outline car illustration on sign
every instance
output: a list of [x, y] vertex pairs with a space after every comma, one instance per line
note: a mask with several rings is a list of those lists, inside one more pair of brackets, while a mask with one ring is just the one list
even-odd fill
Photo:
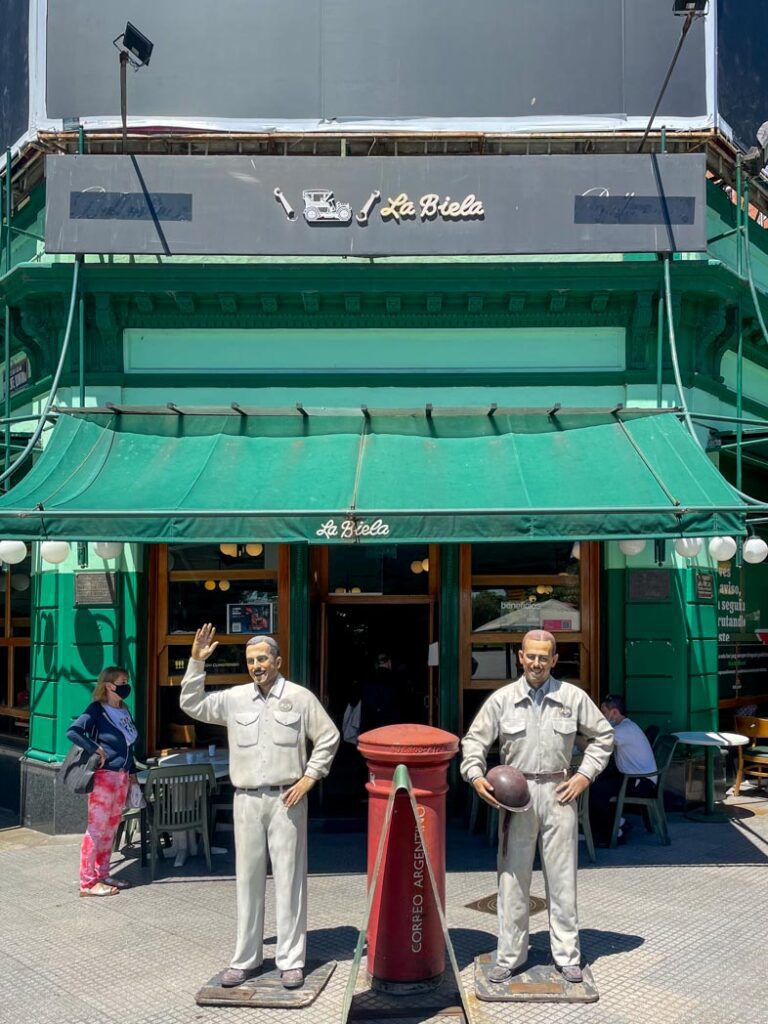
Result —
[[351, 204], [336, 201], [332, 189], [308, 189], [301, 192], [305, 204], [303, 214], [306, 221], [312, 223], [327, 221], [346, 223], [350, 222], [352, 218], [352, 211]]

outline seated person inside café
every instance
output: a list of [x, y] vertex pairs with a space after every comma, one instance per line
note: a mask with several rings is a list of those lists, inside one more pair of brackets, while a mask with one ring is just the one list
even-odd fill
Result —
[[[601, 712], [614, 728], [614, 748], [608, 767], [593, 782], [589, 791], [590, 821], [595, 841], [599, 845], [607, 846], [610, 840], [616, 808], [614, 799], [618, 794], [625, 774], [648, 774], [656, 771], [657, 767], [651, 745], [643, 729], [627, 716], [625, 700], [622, 696], [609, 694], [604, 697], [601, 706]], [[657, 792], [657, 777], [629, 780], [625, 796], [652, 797]], [[630, 826], [624, 821], [618, 840], [619, 844], [626, 843]], [[582, 738], [577, 736], [576, 745], [582, 748]]]

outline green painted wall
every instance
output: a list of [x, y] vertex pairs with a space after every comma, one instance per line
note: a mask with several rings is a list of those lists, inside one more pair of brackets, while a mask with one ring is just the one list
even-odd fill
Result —
[[[624, 692], [630, 715], [642, 725], [657, 724], [662, 732], [684, 729], [713, 729], [718, 727], [718, 658], [715, 569], [705, 553], [689, 562], [668, 550], [661, 568], [653, 560], [653, 545], [649, 543], [643, 555], [630, 558], [621, 555], [616, 543], [607, 544], [604, 584], [606, 596], [608, 677], [606, 689]], [[633, 575], [640, 572], [664, 575], [669, 581], [669, 595], [663, 600], [642, 600], [633, 588]], [[707, 598], [697, 595], [697, 576], [712, 577], [712, 596]]]
[[124, 665], [128, 671], [134, 689], [127, 702], [137, 721], [141, 736], [146, 736], [146, 682], [144, 676], [146, 661], [146, 598], [145, 575], [135, 560], [136, 550], [128, 547], [126, 556], [118, 565], [113, 561], [106, 563], [89, 550], [89, 572], [107, 568], [117, 572], [116, 600], [113, 606], [75, 606], [75, 572], [71, 560], [59, 567], [42, 567], [39, 560], [32, 580], [34, 608], [31, 647], [31, 720], [29, 757], [45, 761], [59, 761], [70, 747], [65, 732], [90, 701], [94, 682], [102, 669], [113, 664]]

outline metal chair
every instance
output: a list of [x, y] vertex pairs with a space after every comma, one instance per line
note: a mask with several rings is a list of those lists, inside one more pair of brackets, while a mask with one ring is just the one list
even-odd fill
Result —
[[[657, 768], [655, 772], [640, 774], [624, 774], [622, 780], [621, 787], [616, 798], [616, 807], [610, 843], [611, 850], [617, 846], [623, 812], [625, 805], [639, 806], [647, 810], [652, 831], [659, 836], [662, 845], [671, 845], [664, 806], [664, 792], [665, 780], [671, 765], [672, 758], [679, 739], [673, 735], [661, 735], [656, 741], [654, 752]], [[628, 783], [632, 780], [647, 778], [652, 779], [657, 776], [657, 790], [655, 795], [646, 797], [627, 794]]]
[[[114, 839], [112, 848], [113, 852], [118, 852], [121, 847], [121, 841], [124, 837], [126, 845], [132, 845], [134, 828], [138, 826], [140, 843], [140, 862], [142, 867], [147, 866], [147, 820], [146, 807], [140, 808], [134, 808], [126, 806], [123, 810]], [[148, 766], [135, 760], [136, 771], [146, 770]]]
[[750, 738], [750, 745], [738, 747], [738, 765], [734, 788], [734, 796], [738, 796], [745, 775], [756, 777], [758, 781], [758, 789], [762, 784], [762, 779], [768, 778], [768, 744], [759, 745], [755, 742], [760, 739], [768, 739], [768, 719], [759, 717], [743, 716], [735, 716], [735, 731]]
[[197, 831], [201, 834], [207, 867], [212, 871], [210, 844], [209, 798], [217, 789], [213, 766], [209, 764], [193, 764], [178, 766], [150, 768], [144, 791], [148, 807], [149, 841], [149, 851], [152, 881], [155, 876], [155, 868], [159, 846], [159, 839], [162, 833]]

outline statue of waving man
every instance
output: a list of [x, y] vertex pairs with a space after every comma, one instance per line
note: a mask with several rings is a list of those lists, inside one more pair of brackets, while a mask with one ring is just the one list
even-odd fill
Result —
[[[252, 682], [205, 694], [205, 663], [218, 645], [212, 624], [204, 624], [195, 634], [190, 661], [182, 682], [180, 706], [191, 717], [201, 721], [227, 725], [231, 778], [235, 790], [233, 814], [236, 855], [237, 927], [236, 951], [220, 982], [227, 988], [241, 984], [262, 964], [267, 862], [271, 859], [275, 893], [277, 942], [276, 961], [285, 989], [303, 986], [307, 925], [307, 794], [317, 781], [327, 775], [339, 743], [339, 732], [317, 698], [307, 689], [282, 677], [279, 645], [271, 636], [255, 636], [246, 643], [246, 663]], [[307, 742], [312, 744], [311, 757], [307, 751]]]

